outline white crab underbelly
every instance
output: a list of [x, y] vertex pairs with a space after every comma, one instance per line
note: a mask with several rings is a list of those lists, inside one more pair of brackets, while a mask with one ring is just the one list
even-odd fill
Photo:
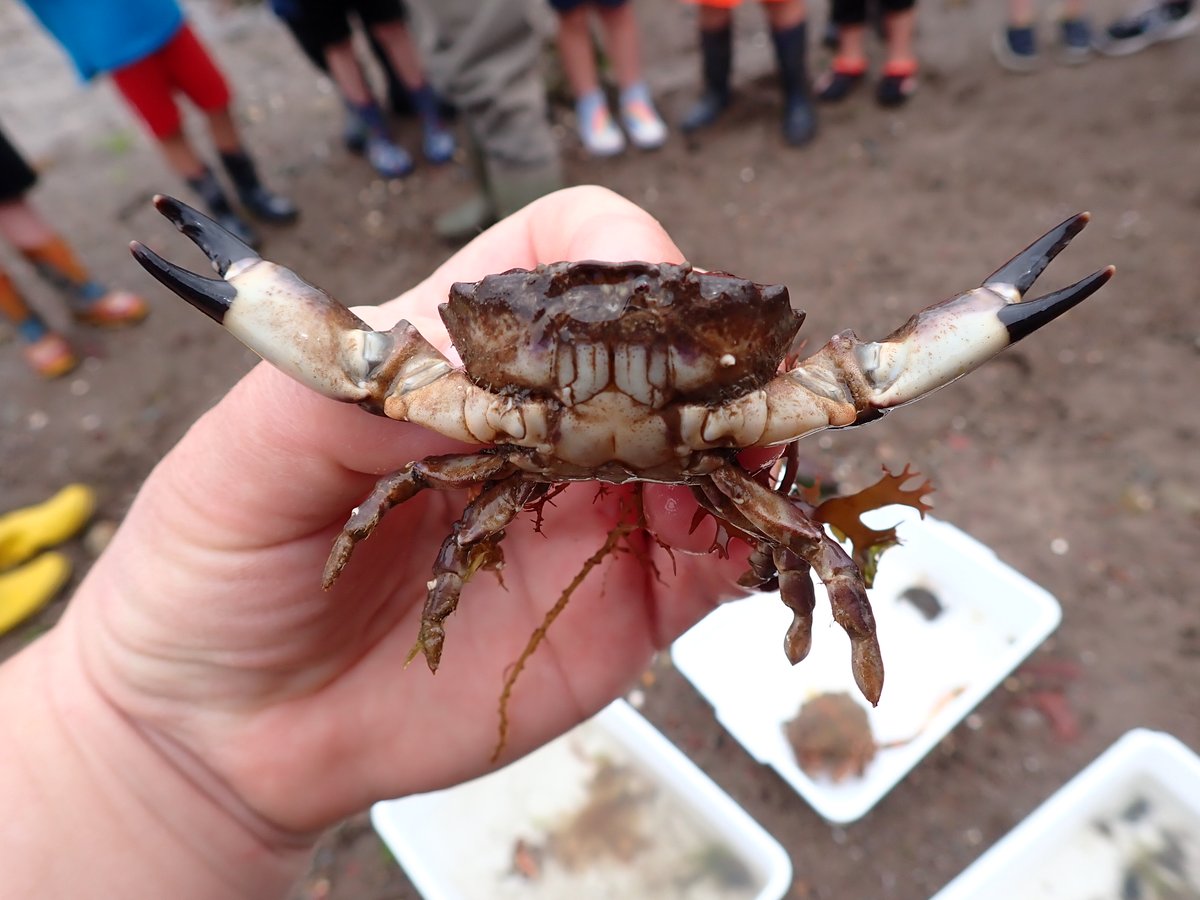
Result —
[[655, 468], [677, 461], [678, 457], [670, 437], [667, 424], [660, 412], [617, 390], [609, 389], [595, 395], [586, 401], [562, 410], [553, 456], [564, 463], [585, 468], [617, 463], [635, 471]]

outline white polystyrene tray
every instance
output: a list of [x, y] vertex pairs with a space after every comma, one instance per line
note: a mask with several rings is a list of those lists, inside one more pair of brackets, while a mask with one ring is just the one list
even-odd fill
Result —
[[[674, 663], [713, 706], [718, 720], [758, 761], [772, 767], [828, 821], [845, 824], [861, 818], [1060, 624], [1061, 608], [1052, 595], [997, 559], [992, 551], [954, 527], [928, 517], [923, 520], [909, 507], [893, 506], [871, 512], [863, 519], [876, 529], [899, 523], [900, 545], [884, 553], [871, 596], [885, 668], [885, 683], [879, 707], [871, 709], [853, 684], [848, 637], [833, 623], [823, 586], [819, 582], [810, 656], [793, 668], [783, 653], [783, 637], [792, 618], [775, 591], [721, 606], [675, 642], [670, 650]], [[867, 708], [876, 740], [881, 744], [913, 738], [900, 746], [880, 750], [861, 778], [852, 776], [836, 784], [825, 776], [810, 777], [799, 768], [782, 728], [814, 694], [847, 691]], [[933, 591], [944, 609], [932, 622], [899, 595], [912, 586]]]
[[[373, 825], [426, 900], [503, 900], [507, 898], [570, 897], [574, 900], [605, 897], [736, 897], [743, 900], [780, 900], [791, 886], [791, 860], [778, 842], [630, 705], [619, 699], [579, 727], [502, 770], [451, 789], [374, 804], [371, 813]], [[708, 835], [707, 847], [717, 843], [737, 858], [753, 881], [741, 892], [703, 893], [704, 884], [689, 883], [676, 894], [659, 887], [639, 886], [624, 864], [610, 860], [574, 878], [557, 871], [555, 882], [527, 882], [512, 873], [513, 851], [517, 839], [535, 840], [586, 802], [586, 782], [594, 770], [588, 759], [608, 753], [632, 765], [669, 798], [688, 826]], [[649, 834], [651, 851], [668, 854], [668, 834]]]
[[1122, 737], [937, 894], [934, 900], [1076, 900], [1123, 897], [1200, 897], [1200, 758], [1176, 738], [1160, 732], [1135, 728]]

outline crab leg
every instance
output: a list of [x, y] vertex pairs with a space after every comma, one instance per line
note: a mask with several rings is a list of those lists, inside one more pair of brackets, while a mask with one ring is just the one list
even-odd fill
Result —
[[481, 567], [497, 567], [502, 558], [499, 544], [504, 534], [503, 530], [529, 501], [548, 490], [549, 484], [524, 480], [518, 475], [488, 485], [480, 495], [468, 504], [460, 520], [455, 523], [450, 534], [444, 541], [434, 564], [434, 578], [430, 581], [417, 643], [412, 653], [423, 652], [430, 670], [437, 671], [445, 638], [444, 621], [456, 608], [465, 582]]
[[464, 489], [511, 474], [513, 468], [506, 455], [492, 453], [482, 454], [459, 454], [428, 458], [411, 463], [400, 470], [382, 477], [365, 500], [356, 507], [336, 540], [326, 563], [322, 584], [327, 590], [333, 585], [348, 562], [356, 544], [369, 537], [388, 510], [427, 488], [446, 490]]
[[786, 633], [784, 642], [785, 654], [794, 666], [807, 656], [811, 648], [813, 615], [816, 600], [814, 587], [810, 574], [811, 567], [799, 555], [784, 547], [775, 547], [773, 553], [774, 563], [778, 573], [779, 590], [783, 602], [793, 613], [793, 620]]
[[997, 353], [1071, 309], [1105, 284], [1116, 270], [1110, 265], [1070, 286], [1036, 298], [1026, 299], [1025, 294], [1053, 258], [1085, 227], [1091, 215], [1083, 212], [1060, 223], [987, 278], [979, 287], [921, 311], [881, 342], [862, 342], [850, 331], [836, 335], [820, 350], [765, 387], [768, 418], [755, 444], [765, 446], [790, 441], [816, 430], [862, 424], [874, 420], [891, 409], [917, 400], [980, 366]]
[[375, 331], [343, 305], [287, 269], [266, 260], [207, 216], [171, 197], [157, 195], [154, 206], [207, 255], [221, 279], [200, 276], [167, 261], [137, 241], [130, 245], [135, 259], [157, 280], [219, 323], [252, 350], [299, 381], [334, 399], [358, 403], [380, 412], [386, 396], [413, 391], [453, 372], [450, 363], [405, 320], [386, 332]]
[[[834, 618], [850, 637], [852, 671], [860, 691], [873, 705], [879, 702], [884, 673], [874, 618], [862, 579], [855, 564], [840, 546], [785, 497], [759, 484], [735, 464], [727, 463], [708, 475], [713, 486], [733, 503], [740, 514], [760, 533], [773, 543], [793, 553], [814, 569], [827, 589]], [[786, 649], [797, 652], [802, 649], [804, 623], [794, 621], [789, 631]], [[803, 610], [803, 597], [789, 587], [789, 595], [785, 600], [796, 615]]]

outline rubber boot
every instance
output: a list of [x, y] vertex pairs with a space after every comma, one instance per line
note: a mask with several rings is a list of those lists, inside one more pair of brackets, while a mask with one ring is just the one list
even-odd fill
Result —
[[731, 26], [713, 31], [700, 31], [702, 63], [703, 93], [679, 124], [685, 133], [700, 130], [713, 124], [729, 104], [730, 98], [729, 86], [732, 63], [732, 31]]
[[788, 28], [772, 31], [772, 38], [776, 52], [780, 83], [784, 97], [782, 128], [785, 141], [792, 146], [800, 146], [808, 143], [815, 137], [817, 130], [816, 112], [812, 100], [807, 68], [807, 22], [801, 22]]
[[469, 198], [436, 218], [433, 227], [439, 238], [450, 243], [462, 243], [472, 238], [497, 220], [497, 213], [490, 197], [487, 185], [488, 178], [482, 150], [474, 136], [468, 133], [464, 148], [466, 152], [466, 167], [472, 177], [475, 187]]
[[0, 570], [20, 564], [45, 548], [56, 546], [72, 537], [87, 524], [95, 510], [95, 494], [88, 486], [80, 484], [70, 484], [42, 503], [15, 510], [0, 517]]
[[69, 579], [71, 572], [71, 563], [63, 554], [56, 552], [47, 552], [14, 570], [0, 574], [0, 634], [7, 633], [37, 613], [52, 601]]
[[223, 188], [211, 169], [205, 168], [201, 174], [187, 179], [187, 183], [200, 198], [213, 218], [220, 226], [251, 247], [258, 249], [261, 244], [261, 238], [247, 222], [234, 211]]
[[220, 157], [223, 165], [233, 182], [240, 200], [250, 212], [263, 221], [278, 224], [290, 224], [298, 218], [298, 210], [291, 200], [266, 188], [259, 179], [254, 163], [244, 151], [236, 152], [221, 152]]
[[557, 165], [547, 165], [531, 168], [489, 167], [489, 182], [492, 201], [499, 218], [504, 218], [543, 196], [558, 190], [564, 186], [562, 175]]

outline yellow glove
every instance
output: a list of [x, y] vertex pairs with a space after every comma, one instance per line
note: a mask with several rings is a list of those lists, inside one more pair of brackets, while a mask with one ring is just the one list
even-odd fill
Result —
[[26, 564], [0, 575], [0, 634], [6, 633], [39, 611], [53, 599], [69, 579], [71, 572], [71, 563], [63, 554], [52, 551], [42, 554]]
[[91, 488], [81, 484], [70, 484], [44, 502], [10, 512], [0, 517], [0, 571], [24, 562], [41, 550], [61, 543], [76, 534], [90, 519], [95, 509], [95, 495]]

